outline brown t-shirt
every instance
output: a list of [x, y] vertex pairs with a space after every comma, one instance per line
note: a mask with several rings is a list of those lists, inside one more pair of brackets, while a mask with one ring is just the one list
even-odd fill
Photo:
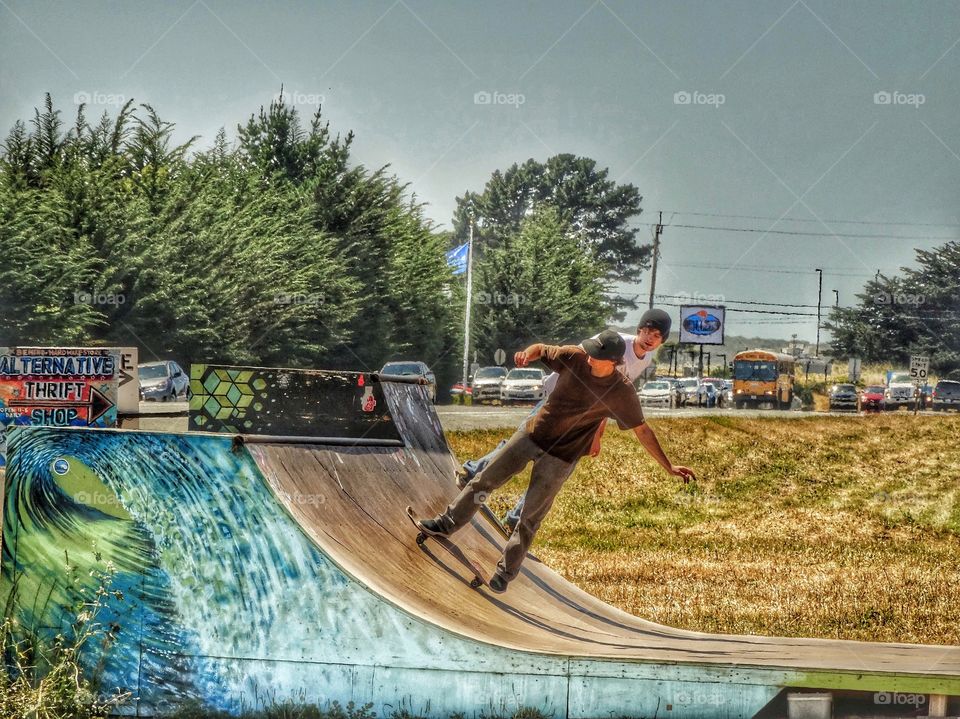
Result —
[[585, 351], [578, 347], [543, 345], [541, 360], [548, 368], [558, 373], [557, 383], [544, 405], [526, 424], [526, 429], [534, 443], [549, 454], [568, 462], [574, 462], [589, 452], [593, 437], [604, 418], [614, 418], [621, 430], [631, 429], [644, 423], [644, 418], [636, 390], [622, 372], [616, 371], [603, 378], [592, 376]]

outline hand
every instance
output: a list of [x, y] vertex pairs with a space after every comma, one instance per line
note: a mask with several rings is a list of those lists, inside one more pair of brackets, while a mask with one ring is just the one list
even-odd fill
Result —
[[691, 481], [691, 480], [696, 481], [696, 477], [692, 469], [684, 466], [672, 465], [668, 471], [672, 475], [682, 477], [685, 485]]
[[529, 364], [529, 360], [527, 357], [525, 349], [524, 351], [515, 352], [514, 360], [515, 366], [519, 368], [525, 367]]

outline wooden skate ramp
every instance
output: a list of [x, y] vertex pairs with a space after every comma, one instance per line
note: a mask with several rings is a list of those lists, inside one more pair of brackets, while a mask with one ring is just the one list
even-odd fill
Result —
[[[569, 657], [571, 662], [603, 659], [604, 670], [627, 677], [631, 667], [661, 665], [664, 676], [674, 676], [681, 667], [700, 668], [716, 680], [798, 687], [892, 691], [960, 695], [960, 647], [953, 647], [696, 633], [663, 626], [629, 615], [589, 595], [530, 557], [520, 575], [502, 596], [467, 586], [473, 574], [432, 541], [419, 548], [404, 508], [409, 504], [423, 517], [439, 513], [458, 492], [454, 482], [455, 461], [444, 442], [438, 418], [418, 387], [385, 384], [386, 395], [406, 448], [252, 444], [247, 447], [272, 489], [301, 528], [343, 571], [379, 597], [423, 621], [472, 640], [499, 647]], [[453, 538], [466, 554], [491, 573], [505, 545], [501, 533], [480, 514]], [[296, 501], [305, 496], [322, 497], [322, 502]]]

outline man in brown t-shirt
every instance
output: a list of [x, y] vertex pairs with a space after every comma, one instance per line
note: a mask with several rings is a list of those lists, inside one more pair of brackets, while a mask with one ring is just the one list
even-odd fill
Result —
[[490, 492], [498, 488], [525, 468], [530, 461], [534, 461], [529, 488], [519, 522], [507, 543], [504, 553], [490, 582], [491, 589], [501, 593], [517, 574], [538, 529], [563, 484], [573, 471], [580, 458], [588, 453], [595, 433], [605, 418], [615, 419], [621, 430], [632, 429], [647, 451], [670, 473], [688, 480], [695, 476], [690, 468], [673, 465], [665, 455], [654, 434], [645, 423], [637, 394], [633, 386], [615, 367], [622, 359], [625, 348], [624, 339], [617, 333], [609, 330], [582, 343], [582, 347], [535, 344], [515, 354], [515, 363], [520, 367], [538, 359], [558, 374], [558, 381], [543, 407], [518, 430], [489, 464], [467, 484], [445, 512], [434, 519], [423, 520], [420, 525], [427, 533], [450, 535], [466, 525]]

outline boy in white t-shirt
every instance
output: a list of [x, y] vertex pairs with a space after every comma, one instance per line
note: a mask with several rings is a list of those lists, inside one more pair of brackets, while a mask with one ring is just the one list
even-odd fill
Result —
[[[646, 311], [638, 324], [636, 336], [620, 333], [627, 345], [622, 364], [617, 367], [631, 382], [635, 382], [652, 362], [654, 351], [668, 338], [672, 322], [668, 313], [658, 308], [653, 308]], [[477, 460], [470, 460], [464, 463], [457, 477], [458, 485], [463, 486], [467, 483], [486, 466], [505, 443], [503, 440], [492, 452]], [[521, 426], [538, 411], [556, 385], [559, 375], [553, 372], [544, 381], [544, 399], [540, 401], [523, 421]], [[505, 521], [511, 530], [517, 525], [525, 498], [521, 497], [515, 506], [507, 513]], [[600, 441], [605, 428], [605, 421], [595, 434], [589, 455], [596, 456], [600, 450]], [[591, 339], [596, 339], [600, 335], [596, 335]]]

